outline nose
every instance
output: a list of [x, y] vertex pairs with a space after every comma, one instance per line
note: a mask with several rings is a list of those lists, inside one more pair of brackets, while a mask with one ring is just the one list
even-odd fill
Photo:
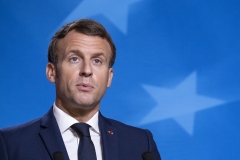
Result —
[[91, 76], [92, 75], [92, 71], [91, 64], [87, 62], [84, 62], [81, 66], [80, 72], [80, 76], [87, 77]]

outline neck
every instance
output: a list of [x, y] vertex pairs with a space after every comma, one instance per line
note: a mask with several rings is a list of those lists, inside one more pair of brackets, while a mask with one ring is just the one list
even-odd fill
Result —
[[65, 105], [62, 105], [56, 101], [55, 104], [57, 107], [69, 115], [77, 120], [77, 121], [82, 122], [86, 122], [90, 120], [98, 111], [99, 109], [99, 105], [95, 107], [68, 107], [70, 106], [66, 107]]

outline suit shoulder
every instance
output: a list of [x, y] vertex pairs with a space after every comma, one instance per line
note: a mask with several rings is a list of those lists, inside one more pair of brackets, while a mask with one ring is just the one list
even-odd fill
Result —
[[147, 133], [145, 132], [149, 130], [146, 129], [143, 129], [138, 127], [132, 126], [119, 121], [113, 119], [107, 118], [114, 126], [118, 126], [116, 127], [120, 129], [118, 130], [124, 130], [124, 131], [128, 130], [134, 132], [141, 132], [145, 134]]
[[13, 135], [18, 135], [15, 133], [24, 133], [30, 131], [32, 131], [32, 129], [37, 128], [39, 128], [40, 124], [40, 122], [41, 118], [37, 118], [39, 119], [32, 120], [28, 122], [18, 125], [4, 128], [0, 129], [0, 132], [4, 135], [8, 136]]

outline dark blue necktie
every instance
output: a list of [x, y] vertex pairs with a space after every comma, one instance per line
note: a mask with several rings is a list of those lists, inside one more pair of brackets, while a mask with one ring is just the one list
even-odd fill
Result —
[[94, 145], [90, 137], [89, 128], [90, 126], [88, 124], [84, 123], [76, 123], [71, 126], [71, 127], [78, 135], [80, 139], [80, 142], [78, 148], [78, 159], [81, 160], [97, 160]]

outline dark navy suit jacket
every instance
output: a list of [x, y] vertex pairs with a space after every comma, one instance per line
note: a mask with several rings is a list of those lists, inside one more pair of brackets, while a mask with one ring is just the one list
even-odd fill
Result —
[[[69, 158], [56, 120], [53, 114], [52, 107], [49, 112], [41, 118], [32, 121], [25, 124], [0, 130], [0, 160], [53, 160], [53, 154], [57, 151], [62, 151], [65, 160], [69, 160]], [[103, 160], [142, 160], [142, 154], [147, 151], [152, 152], [156, 160], [160, 160], [160, 156], [150, 131], [137, 128], [129, 126], [117, 121], [103, 117], [100, 112], [99, 117], [99, 126], [101, 134], [103, 151]], [[109, 134], [112, 132], [114, 134]]]

